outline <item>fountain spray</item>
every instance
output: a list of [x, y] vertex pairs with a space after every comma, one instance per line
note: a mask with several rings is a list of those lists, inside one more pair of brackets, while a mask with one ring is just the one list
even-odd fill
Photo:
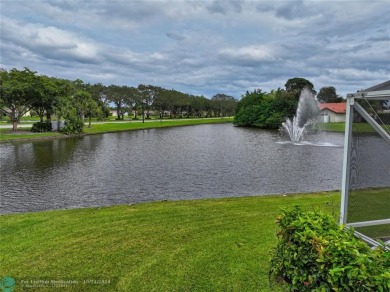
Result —
[[286, 120], [282, 125], [281, 130], [287, 134], [292, 142], [296, 143], [302, 141], [303, 137], [310, 125], [316, 122], [319, 111], [317, 102], [314, 98], [314, 96], [310, 89], [304, 88], [300, 95], [298, 106], [296, 113], [292, 120], [288, 118]]

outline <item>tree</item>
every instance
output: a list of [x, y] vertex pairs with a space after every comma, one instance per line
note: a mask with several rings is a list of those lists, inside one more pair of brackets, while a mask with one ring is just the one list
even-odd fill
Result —
[[125, 103], [124, 96], [125, 98], [126, 87], [123, 87], [115, 85], [110, 85], [107, 89], [106, 93], [108, 100], [109, 101], [115, 104], [118, 120], [123, 120], [124, 115], [125, 111]]
[[326, 86], [328, 87], [322, 87], [317, 95], [317, 100], [321, 103], [338, 103], [343, 102], [343, 99], [339, 96], [337, 95], [335, 87], [331, 86]]
[[205, 111], [206, 105], [206, 104], [208, 100], [206, 97], [202, 96], [194, 96], [190, 99], [190, 103], [192, 110], [196, 117], [202, 117], [203, 111]]
[[39, 94], [35, 100], [32, 104], [32, 109], [37, 113], [40, 118], [40, 122], [43, 123], [43, 119], [46, 114], [46, 122], [51, 124], [51, 115], [53, 114], [54, 106], [58, 97], [64, 94], [62, 85], [61, 80], [56, 78], [44, 76], [37, 76], [40, 80], [39, 85], [40, 86], [39, 90]]
[[74, 85], [71, 81], [63, 79], [57, 79], [56, 81], [57, 85], [60, 90], [59, 94], [55, 100], [53, 107], [53, 112], [57, 117], [57, 130], [60, 131], [61, 119], [63, 117], [69, 116], [69, 113], [72, 112], [73, 107], [72, 104], [72, 95], [74, 92]]
[[73, 97], [72, 104], [76, 110], [77, 115], [82, 121], [84, 124], [85, 115], [86, 115], [91, 103], [93, 102], [92, 95], [88, 90], [89, 85], [78, 79], [73, 82], [74, 83], [74, 87], [75, 93], [74, 91]]
[[24, 68], [24, 70], [20, 71], [14, 68], [9, 71], [1, 69], [0, 74], [0, 112], [10, 117], [13, 126], [11, 130], [16, 131], [17, 129], [17, 124], [20, 118], [32, 108], [32, 105], [37, 99], [40, 94], [41, 85], [41, 81], [34, 71], [29, 70], [28, 68]]
[[146, 85], [140, 84], [137, 88], [139, 94], [142, 116], [142, 120], [144, 123], [145, 113], [145, 108], [146, 110], [147, 119], [151, 118], [150, 117], [150, 113], [149, 113], [151, 105], [153, 104], [156, 94], [157, 88], [154, 87], [150, 85]]
[[303, 88], [308, 87], [312, 90], [314, 87], [314, 86], [311, 82], [306, 79], [297, 77], [296, 77], [288, 80], [285, 85], [286, 89], [286, 91], [293, 91], [297, 90], [301, 91]]
[[137, 108], [139, 104], [140, 106], [141, 101], [141, 97], [140, 93], [137, 88], [133, 87], [126, 87], [126, 92], [123, 98], [124, 98], [124, 102], [128, 110], [129, 115], [134, 109], [134, 118], [132, 119], [138, 119], [137, 116]]
[[262, 114], [263, 106], [264, 105], [265, 93], [261, 92], [261, 90], [256, 90], [251, 93], [247, 92], [238, 103], [236, 110], [236, 113], [234, 119], [234, 123], [239, 126], [255, 126], [258, 122], [259, 119]]
[[235, 109], [237, 105], [237, 100], [233, 97], [225, 94], [221, 94], [219, 93], [215, 95], [211, 99], [214, 105], [215, 110], [218, 114], [218, 115], [222, 117], [224, 116], [233, 115], [235, 111]]
[[100, 83], [96, 83], [98, 84], [88, 84], [87, 89], [88, 92], [90, 93], [93, 100], [96, 103], [97, 107], [95, 112], [94, 110], [94, 114], [96, 114], [99, 120], [103, 120], [109, 116], [109, 105], [108, 98], [106, 94], [107, 90], [107, 87]]
[[91, 128], [91, 124], [92, 116], [98, 113], [100, 109], [100, 108], [97, 102], [91, 98], [89, 98], [86, 102], [86, 114], [88, 117], [88, 128]]
[[92, 95], [88, 90], [90, 86], [89, 84], [85, 84], [82, 80], [78, 79], [74, 81], [69, 81], [64, 84], [66, 89], [67, 95], [59, 98], [56, 107], [56, 113], [59, 118], [63, 116], [65, 120], [65, 127], [61, 131], [67, 134], [78, 134], [83, 131], [84, 123], [85, 116], [92, 113], [96, 108], [97, 106], [96, 102], [93, 100]]
[[76, 109], [77, 115], [84, 123], [84, 121], [85, 117], [91, 102], [93, 102], [91, 95], [88, 91], [79, 90], [74, 94], [73, 99], [74, 97], [73, 104]]
[[170, 106], [169, 95], [169, 91], [165, 89], [159, 87], [157, 91], [156, 90], [156, 95], [154, 99], [153, 105], [154, 109], [159, 111], [160, 115], [160, 119], [162, 119], [164, 114], [164, 111], [168, 110]]
[[286, 118], [292, 118], [296, 113], [298, 103], [296, 100], [294, 92], [289, 92], [277, 89], [278, 90], [267, 95], [270, 97], [271, 105], [270, 109], [271, 113], [274, 117], [272, 120], [273, 122], [272, 127], [270, 123], [268, 127], [275, 128], [279, 128]]
[[279, 89], [276, 91], [272, 91], [269, 93], [265, 93], [260, 90], [256, 90], [251, 93], [247, 92], [238, 103], [234, 119], [234, 123], [239, 126], [245, 126], [265, 128], [272, 129], [276, 129], [280, 127], [282, 123], [287, 117], [291, 117], [295, 114], [297, 106], [297, 102], [295, 97], [295, 93], [291, 91], [289, 92]]
[[294, 92], [296, 100], [299, 100], [300, 95], [302, 90], [305, 88], [309, 88], [312, 92], [314, 94], [316, 94], [316, 91], [314, 90], [314, 86], [309, 80], [302, 78], [296, 77], [288, 80], [285, 85], [287, 93], [288, 92]]

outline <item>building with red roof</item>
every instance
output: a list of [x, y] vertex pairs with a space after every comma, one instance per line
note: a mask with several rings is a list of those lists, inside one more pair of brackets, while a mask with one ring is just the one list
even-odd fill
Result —
[[345, 122], [346, 112], [346, 103], [321, 103], [323, 104], [319, 104], [320, 114], [320, 121], [325, 123], [332, 122]]

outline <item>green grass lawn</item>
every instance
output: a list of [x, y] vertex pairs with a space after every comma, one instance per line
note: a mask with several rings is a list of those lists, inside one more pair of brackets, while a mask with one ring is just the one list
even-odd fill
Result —
[[65, 136], [62, 134], [57, 132], [35, 133], [31, 132], [31, 127], [20, 127], [17, 132], [14, 132], [10, 129], [0, 129], [0, 142], [3, 141], [26, 140], [24, 139], [38, 139], [51, 138]]
[[[13, 277], [16, 281], [16, 291], [22, 280], [61, 280], [65, 279], [80, 281], [69, 288], [70, 291], [283, 291], [282, 287], [270, 285], [268, 277], [270, 253], [276, 243], [276, 228], [275, 219], [280, 213], [281, 208], [289, 208], [298, 204], [304, 209], [318, 208], [339, 212], [339, 193], [331, 193], [233, 198], [149, 203], [98, 208], [77, 209], [6, 215], [0, 216], [0, 232], [1, 236], [0, 255], [0, 278], [7, 276]], [[84, 279], [111, 280], [110, 284], [102, 285], [83, 284]]]
[[135, 130], [153, 128], [173, 127], [178, 126], [184, 126], [204, 124], [227, 123], [231, 123], [234, 119], [231, 117], [227, 117], [225, 118], [215, 118], [193, 119], [188, 119], [166, 120], [159, 120], [145, 121], [145, 123], [138, 121], [134, 121], [123, 123], [111, 123], [92, 124], [90, 129], [86, 125], [83, 132], [87, 133], [100, 133], [120, 131]]
[[[84, 134], [98, 134], [102, 133], [124, 131], [157, 128], [181, 126], [186, 126], [204, 124], [229, 123], [233, 121], [233, 117], [226, 117], [224, 118], [214, 118], [192, 119], [162, 120], [148, 120], [143, 123], [139, 121], [129, 121], [125, 122], [121, 121], [99, 123], [91, 125], [90, 129], [86, 123], [84, 129]], [[56, 132], [34, 133], [30, 131], [31, 127], [24, 127], [22, 123], [18, 128], [18, 132], [14, 132], [10, 129], [0, 129], [0, 141], [6, 142], [10, 141], [31, 139], [58, 138], [68, 136]]]
[[[343, 122], [340, 122], [336, 123], [323, 123], [321, 124], [321, 128], [327, 131], [340, 132], [344, 132], [345, 130], [345, 123]], [[354, 123], [354, 127], [353, 130], [356, 131], [361, 132], [370, 133], [374, 132], [373, 128], [367, 123]], [[390, 125], [386, 125], [382, 127], [387, 127], [387, 129], [390, 129]]]
[[344, 132], [345, 130], [345, 123], [341, 122], [339, 123], [323, 123], [321, 124], [321, 128], [327, 131], [340, 132]]
[[[350, 190], [349, 199], [348, 222], [358, 222], [376, 220], [388, 219], [390, 215], [390, 188], [370, 188], [372, 189], [354, 190]], [[384, 238], [390, 238], [390, 224], [383, 224], [385, 225], [379, 225], [366, 227], [354, 228], [358, 231], [373, 238], [379, 237]]]

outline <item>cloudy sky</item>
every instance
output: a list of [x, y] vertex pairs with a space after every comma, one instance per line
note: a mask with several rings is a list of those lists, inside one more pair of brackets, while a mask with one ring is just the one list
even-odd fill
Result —
[[311, 81], [317, 90], [324, 86], [334, 86], [341, 95], [369, 87], [390, 79], [390, 0], [365, 0], [321, 1], [317, 0], [259, 1], [153, 0], [140, 1], [122, 0], [1, 0], [1, 52], [0, 67], [8, 69], [27, 67], [41, 74], [75, 80], [80, 77], [84, 82], [136, 86], [141, 83], [155, 85], [188, 93], [210, 97], [217, 93], [225, 93], [238, 98], [248, 90], [260, 88], [266, 91], [283, 87], [289, 78], [302, 77]]

